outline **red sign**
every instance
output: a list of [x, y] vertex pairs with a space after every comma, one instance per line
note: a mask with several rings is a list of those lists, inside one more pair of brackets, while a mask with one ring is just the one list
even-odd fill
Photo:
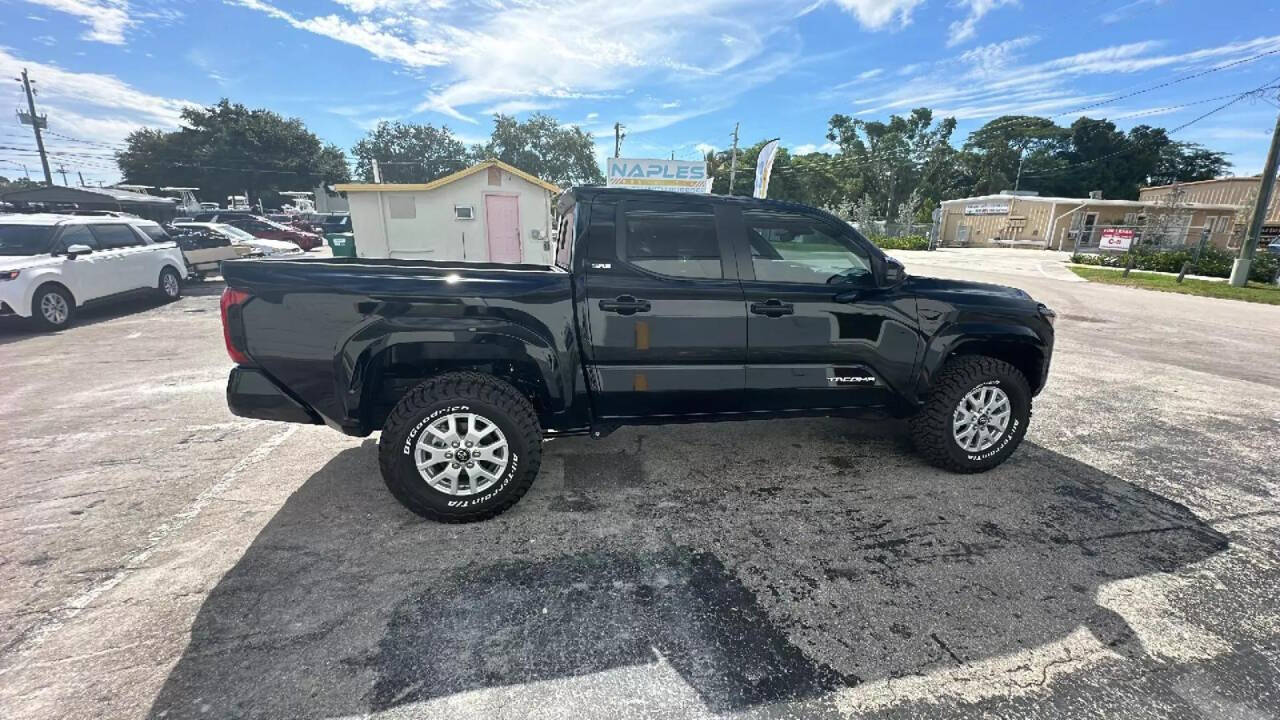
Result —
[[1135, 234], [1133, 229], [1127, 228], [1102, 228], [1099, 245], [1099, 250], [1113, 250], [1124, 251], [1129, 249]]

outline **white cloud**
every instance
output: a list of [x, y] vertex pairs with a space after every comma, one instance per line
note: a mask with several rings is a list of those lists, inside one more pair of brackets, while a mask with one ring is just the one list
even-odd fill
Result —
[[1112, 10], [1106, 12], [1098, 18], [1105, 24], [1112, 24], [1123, 21], [1140, 13], [1145, 12], [1147, 6], [1159, 6], [1165, 4], [1166, 0], [1135, 0]]
[[861, 80], [867, 80], [881, 75], [883, 72], [883, 68], [874, 68], [876, 69], [871, 69], [858, 74], [857, 78]]
[[[784, 22], [759, 23], [759, 18], [784, 19], [805, 14], [826, 0], [704, 0], [694, 3], [674, 3], [669, 0], [584, 0], [554, 4], [529, 0], [485, 0], [460, 7], [444, 0], [337, 0], [337, 13], [314, 17], [274, 4], [276, 0], [223, 0], [265, 14], [295, 28], [363, 48], [377, 58], [402, 65], [423, 80], [424, 95], [413, 111], [439, 113], [460, 122], [475, 123], [485, 111], [502, 106], [533, 107], [579, 99], [614, 99], [612, 112], [640, 132], [706, 113], [731, 103], [735, 97], [788, 71], [802, 56], [801, 37]], [[912, 10], [924, 0], [834, 0], [866, 28], [876, 29], [909, 22]], [[649, 84], [671, 93], [663, 107], [628, 102], [628, 90]]]
[[1170, 68], [1180, 73], [1206, 69], [1249, 57], [1277, 46], [1280, 36], [1268, 36], [1176, 53], [1161, 53], [1161, 42], [1142, 41], [1085, 51], [1027, 64], [1020, 52], [1038, 40], [1032, 35], [973, 48], [955, 57], [938, 61], [935, 67], [945, 67], [947, 72], [923, 72], [905, 79], [898, 78], [873, 87], [874, 92], [863, 92], [853, 101], [858, 115], [876, 115], [924, 106], [933, 108], [936, 116], [954, 115], [959, 119], [987, 118], [1005, 114], [1059, 115], [1091, 105], [1087, 111], [1101, 116], [1126, 109], [1097, 105], [1116, 93], [1082, 92], [1073, 85], [1082, 78], [1095, 87], [1100, 79]]
[[958, 0], [957, 4], [967, 9], [967, 15], [963, 19], [952, 22], [949, 27], [947, 46], [951, 47], [971, 39], [975, 37], [978, 23], [989, 12], [1003, 6], [1018, 4], [1018, 0]]
[[808, 144], [797, 145], [790, 149], [791, 155], [806, 155], [817, 151], [817, 144], [808, 143]]
[[719, 149], [712, 144], [706, 143], [698, 143], [694, 146], [698, 153], [705, 156], [706, 153], [715, 152]]
[[542, 102], [518, 100], [513, 100], [496, 104], [480, 111], [483, 115], [493, 115], [497, 114], [510, 115], [549, 109], [556, 107], [559, 103], [549, 102]]
[[127, 0], [25, 0], [29, 3], [80, 18], [88, 27], [82, 37], [86, 40], [119, 45], [124, 44], [126, 31], [137, 23], [130, 15], [130, 7]]
[[[418, 68], [445, 64], [448, 50], [444, 42], [407, 41], [367, 17], [352, 21], [333, 14], [305, 19], [301, 19], [288, 12], [261, 0], [234, 0], [234, 4], [258, 11], [285, 22], [297, 29], [307, 31], [364, 49], [379, 60], [396, 62], [412, 68]], [[360, 6], [379, 7], [389, 4], [368, 0]]]
[[[174, 128], [179, 125], [181, 109], [195, 103], [181, 99], [152, 95], [125, 83], [113, 75], [73, 72], [58, 66], [16, 57], [4, 48], [0, 48], [0, 76], [15, 76], [25, 67], [38, 82], [40, 111], [49, 114], [51, 132], [45, 139], [53, 163], [64, 161], [69, 168], [82, 168], [87, 178], [99, 177], [108, 178], [117, 174], [112, 153], [128, 134], [142, 127]], [[7, 150], [0, 155], [37, 168], [39, 160]], [[77, 142], [58, 136], [65, 136], [89, 142]]]
[[833, 0], [836, 4], [853, 15], [861, 25], [870, 30], [883, 29], [891, 25], [906, 26], [911, 22], [913, 11], [925, 1], [923, 0]]

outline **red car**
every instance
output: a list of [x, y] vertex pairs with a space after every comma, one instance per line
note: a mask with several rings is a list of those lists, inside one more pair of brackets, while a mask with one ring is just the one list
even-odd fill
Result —
[[197, 214], [194, 219], [198, 222], [216, 222], [229, 224], [253, 235], [258, 238], [292, 242], [306, 252], [323, 245], [323, 239], [320, 235], [300, 230], [252, 213], [222, 211]]

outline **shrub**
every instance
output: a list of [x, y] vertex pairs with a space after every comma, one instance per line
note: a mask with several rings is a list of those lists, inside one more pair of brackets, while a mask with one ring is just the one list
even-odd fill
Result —
[[[1135, 270], [1178, 273], [1185, 262], [1192, 262], [1191, 274], [1213, 277], [1229, 277], [1235, 257], [1235, 253], [1213, 246], [1206, 247], [1196, 263], [1194, 247], [1170, 251], [1161, 251], [1145, 246], [1139, 246], [1126, 253], [1104, 254], [1074, 254], [1071, 259], [1072, 263], [1109, 267], [1125, 267], [1132, 255]], [[1259, 252], [1251, 265], [1249, 279], [1258, 282], [1269, 283], [1274, 281], [1280, 268], [1280, 264], [1275, 256], [1268, 253]]]
[[919, 235], [908, 235], [896, 237], [873, 236], [869, 238], [876, 246], [886, 250], [929, 250], [929, 241], [927, 237]]

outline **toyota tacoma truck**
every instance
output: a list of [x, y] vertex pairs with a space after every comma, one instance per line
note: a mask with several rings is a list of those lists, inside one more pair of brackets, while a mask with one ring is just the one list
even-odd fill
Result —
[[997, 466], [1013, 453], [1026, 434], [1033, 399], [1045, 385], [1054, 340], [1054, 313], [1021, 290], [995, 285], [912, 276], [844, 221], [817, 209], [778, 201], [583, 186], [566, 191], [559, 199], [555, 266], [335, 258], [240, 259], [223, 264], [227, 285], [221, 304], [226, 347], [235, 364], [226, 391], [231, 412], [245, 417], [328, 426], [358, 437], [380, 430], [380, 471], [391, 493], [410, 510], [437, 521], [460, 522], [488, 519], [510, 508], [527, 492], [538, 473], [542, 440], [571, 435], [603, 436], [622, 425], [817, 416], [907, 417], [916, 449], [929, 463], [954, 472], [981, 472]]

